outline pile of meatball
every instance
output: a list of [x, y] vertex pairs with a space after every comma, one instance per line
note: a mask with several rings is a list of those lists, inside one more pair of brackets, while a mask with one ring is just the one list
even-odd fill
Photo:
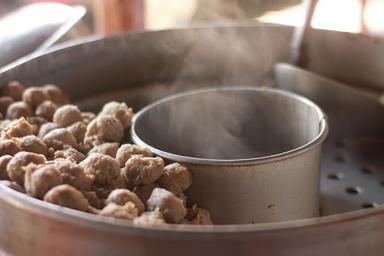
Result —
[[104, 105], [100, 113], [82, 112], [77, 106], [69, 104], [69, 100], [60, 88], [55, 85], [25, 88], [21, 83], [14, 81], [1, 88], [0, 101], [0, 129], [1, 133], [0, 144], [0, 183], [27, 195], [56, 205], [103, 216], [124, 219], [136, 225], [161, 225], [166, 223], [212, 225], [209, 212], [190, 203], [184, 193], [192, 184], [192, 175], [186, 167], [178, 163], [172, 163], [165, 166], [163, 158], [154, 156], [148, 149], [129, 143], [129, 133], [133, 112], [125, 103], [111, 102]]

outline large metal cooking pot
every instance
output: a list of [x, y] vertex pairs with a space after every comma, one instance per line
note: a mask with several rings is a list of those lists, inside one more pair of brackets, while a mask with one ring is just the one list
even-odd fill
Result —
[[[346, 136], [360, 136], [370, 134], [376, 138], [384, 133], [383, 117], [384, 113], [380, 106], [345, 86], [296, 69], [282, 66], [276, 74], [277, 85], [308, 97], [321, 106], [329, 117], [331, 130], [326, 143], [321, 178], [322, 214], [333, 215], [310, 219], [269, 224], [212, 226], [206, 227], [170, 225], [156, 228], [139, 228], [123, 221], [108, 219], [50, 205], [0, 186], [0, 246], [4, 254], [21, 255], [237, 255], [367, 255], [381, 255], [384, 248], [384, 207], [358, 210], [365, 201], [376, 195], [378, 201], [382, 188], [379, 184], [380, 170], [371, 175], [361, 172], [360, 168], [367, 159], [372, 161], [372, 154], [364, 155], [358, 147], [350, 147]], [[113, 99], [124, 100], [136, 110], [154, 100], [173, 93], [210, 85], [239, 84], [248, 85], [265, 84], [272, 80], [274, 63], [288, 59], [292, 29], [278, 26], [239, 25], [233, 26], [186, 29], [128, 34], [76, 45], [38, 57], [0, 74], [0, 85], [16, 78], [27, 84], [38, 85], [51, 82], [60, 84], [83, 109], [98, 109], [103, 102]], [[371, 177], [364, 181], [366, 194], [346, 194], [344, 188], [358, 183], [364, 177]], [[347, 178], [339, 180], [327, 179], [328, 175], [337, 170], [343, 172]], [[350, 162], [339, 162], [341, 152], [354, 159]], [[381, 163], [382, 154], [381, 150], [376, 162]]]

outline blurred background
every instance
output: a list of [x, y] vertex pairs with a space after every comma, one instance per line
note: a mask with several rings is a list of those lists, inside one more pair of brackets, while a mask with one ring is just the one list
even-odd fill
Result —
[[[28, 0], [0, 0], [0, 17], [16, 9], [28, 4], [46, 2], [53, 2], [71, 5], [82, 5], [86, 7], [87, 11], [84, 21], [90, 33], [105, 34], [113, 34], [125, 31], [134, 31], [146, 29], [153, 30], [187, 26], [209, 22], [223, 22], [232, 20], [243, 21], [257, 21], [290, 25], [302, 25], [304, 14], [304, 6], [301, 0], [184, 0], [64, 0], [49, 1]], [[384, 0], [318, 0], [311, 24], [313, 28], [358, 33], [365, 33], [379, 35], [384, 33]], [[47, 14], [43, 13], [35, 19], [44, 19]]]

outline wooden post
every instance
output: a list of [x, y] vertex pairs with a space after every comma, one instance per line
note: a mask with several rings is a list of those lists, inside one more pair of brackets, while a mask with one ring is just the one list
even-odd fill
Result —
[[136, 31], [144, 29], [144, 0], [93, 0], [94, 12], [94, 19], [95, 29], [96, 33], [108, 35], [115, 34], [127, 31]]

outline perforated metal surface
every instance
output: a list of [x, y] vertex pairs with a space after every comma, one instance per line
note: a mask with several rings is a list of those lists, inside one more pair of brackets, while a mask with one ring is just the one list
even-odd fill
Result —
[[351, 138], [328, 140], [323, 152], [323, 156], [321, 179], [321, 211], [322, 215], [327, 215], [365, 208], [375, 207], [384, 202], [384, 172], [382, 171], [384, 166], [384, 141], [378, 138], [368, 137], [362, 137], [358, 138]]
[[286, 64], [279, 64], [276, 69], [277, 86], [303, 95], [311, 99], [322, 107], [328, 116], [330, 127], [330, 133], [325, 143], [323, 150], [321, 173], [321, 215], [328, 215], [366, 208], [376, 207], [384, 202], [384, 133], [383, 126], [384, 108], [376, 101], [363, 95], [351, 88], [341, 84]]

